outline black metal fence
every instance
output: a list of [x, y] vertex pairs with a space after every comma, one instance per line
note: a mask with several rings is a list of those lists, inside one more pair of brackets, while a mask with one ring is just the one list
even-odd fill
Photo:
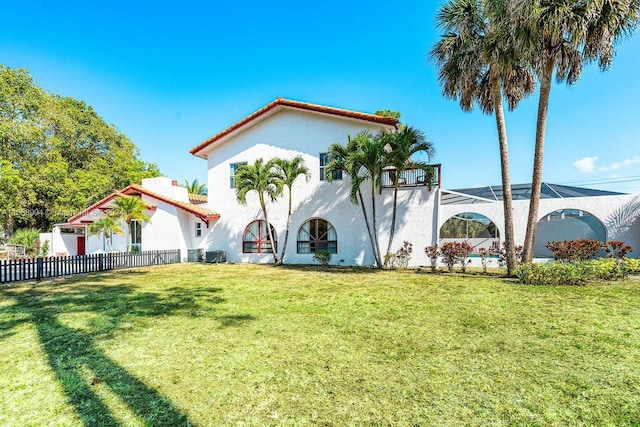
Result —
[[98, 272], [119, 269], [178, 263], [181, 263], [180, 250], [166, 250], [162, 251], [146, 251], [134, 254], [124, 253], [110, 253], [75, 256], [21, 259], [15, 259], [0, 261], [0, 283], [6, 283], [22, 281], [37, 281], [42, 279], [79, 274]]

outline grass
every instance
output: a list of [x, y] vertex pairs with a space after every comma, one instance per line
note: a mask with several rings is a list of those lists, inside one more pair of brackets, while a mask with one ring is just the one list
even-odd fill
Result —
[[241, 425], [640, 425], [640, 283], [636, 280], [583, 287], [529, 287], [494, 277], [426, 274], [367, 270], [253, 266], [184, 264], [88, 276], [66, 280], [0, 289], [0, 426]]

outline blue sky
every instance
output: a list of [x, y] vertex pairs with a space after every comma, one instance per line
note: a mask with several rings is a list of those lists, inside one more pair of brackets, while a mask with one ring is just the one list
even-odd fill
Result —
[[[0, 62], [6, 66], [27, 68], [42, 87], [54, 93], [83, 100], [124, 133], [140, 148], [143, 160], [156, 163], [164, 174], [179, 180], [206, 179], [206, 161], [189, 155], [189, 149], [279, 96], [292, 99], [366, 112], [387, 108], [402, 112], [402, 121], [423, 130], [438, 150], [434, 161], [443, 165], [443, 185], [445, 189], [500, 184], [499, 160], [494, 118], [478, 111], [463, 113], [455, 102], [442, 98], [435, 67], [426, 56], [440, 34], [433, 23], [439, 2], [409, 0], [401, 2], [327, 0], [323, 2], [276, 1], [270, 2], [85, 2], [10, 2], [3, 4], [3, 27], [0, 33]], [[602, 74], [594, 64], [586, 68], [580, 81], [571, 88], [557, 84], [552, 88], [545, 155], [544, 180], [550, 182], [627, 192], [640, 192], [640, 78], [640, 35], [621, 42], [611, 70]], [[507, 116], [513, 183], [530, 183], [537, 101], [537, 92]]]

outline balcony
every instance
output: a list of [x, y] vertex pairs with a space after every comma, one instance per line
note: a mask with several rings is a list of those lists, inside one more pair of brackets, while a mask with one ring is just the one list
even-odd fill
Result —
[[394, 188], [397, 179], [400, 187], [415, 187], [426, 186], [429, 190], [435, 187], [440, 189], [441, 177], [441, 164], [435, 164], [430, 166], [433, 168], [433, 175], [429, 176], [425, 171], [417, 169], [408, 169], [398, 175], [395, 168], [388, 168], [383, 171], [382, 180], [382, 188]]

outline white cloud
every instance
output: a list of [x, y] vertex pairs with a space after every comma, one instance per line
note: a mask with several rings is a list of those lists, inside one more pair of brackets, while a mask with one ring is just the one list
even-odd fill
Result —
[[628, 166], [640, 163], [640, 156], [636, 156], [628, 159], [625, 159], [622, 163], [623, 166]]
[[573, 166], [581, 172], [586, 173], [591, 173], [595, 172], [595, 164], [598, 158], [599, 157], [593, 156], [595, 157], [586, 157], [579, 160], [573, 163]]
[[[640, 164], [640, 156], [636, 156], [631, 158], [626, 159], [620, 162], [615, 162], [607, 166], [602, 166], [598, 167], [598, 170], [603, 172], [616, 171], [620, 169], [638, 164]], [[581, 159], [584, 160], [586, 159]]]

